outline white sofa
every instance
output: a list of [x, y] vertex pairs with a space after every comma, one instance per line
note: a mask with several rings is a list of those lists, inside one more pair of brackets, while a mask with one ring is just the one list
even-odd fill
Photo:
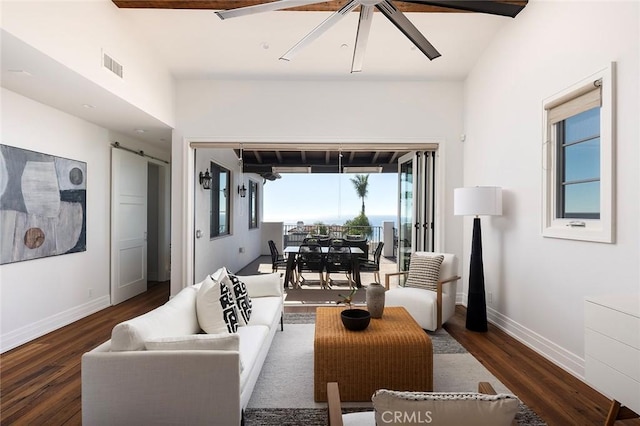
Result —
[[[82, 419], [84, 425], [237, 425], [241, 423], [242, 412], [248, 403], [278, 326], [282, 327], [283, 303], [282, 290], [283, 286], [279, 273], [239, 277], [245, 284], [252, 303], [252, 313], [248, 324], [238, 328], [238, 332], [222, 337], [232, 342], [236, 339], [235, 350], [213, 350], [198, 348], [198, 344], [214, 336], [201, 333], [196, 312], [196, 296], [201, 283], [185, 288], [163, 305], [143, 315], [117, 325], [113, 330], [111, 339], [83, 355], [81, 371], [82, 379]], [[193, 349], [147, 350], [150, 343], [173, 338], [193, 342]]]

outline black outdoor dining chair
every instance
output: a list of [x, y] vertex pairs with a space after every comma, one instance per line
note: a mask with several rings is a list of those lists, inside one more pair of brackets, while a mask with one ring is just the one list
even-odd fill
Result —
[[320, 239], [317, 237], [305, 237], [302, 242], [302, 244], [315, 245], [319, 245], [320, 243]]
[[268, 243], [271, 255], [272, 265], [272, 272], [277, 272], [277, 270], [281, 268], [286, 270], [287, 266], [287, 261], [282, 254], [279, 253], [275, 244], [274, 240], [269, 240]]
[[319, 272], [320, 287], [325, 288], [325, 280], [323, 275], [325, 268], [325, 258], [322, 252], [322, 249], [320, 245], [316, 243], [303, 243], [299, 248], [296, 259], [298, 275], [297, 273], [296, 284], [299, 288], [304, 278], [302, 275], [302, 271], [315, 272]]
[[373, 260], [361, 261], [359, 267], [361, 272], [374, 272], [374, 278], [376, 283], [380, 283], [380, 277], [379, 273], [380, 269], [380, 260], [384, 242], [379, 242], [374, 252], [373, 256]]
[[331, 286], [332, 282], [330, 276], [331, 273], [336, 272], [343, 272], [346, 274], [350, 288], [353, 288], [353, 281], [352, 277], [353, 269], [353, 261], [350, 247], [341, 245], [331, 245], [328, 250], [325, 267], [326, 271], [326, 278], [327, 286]]

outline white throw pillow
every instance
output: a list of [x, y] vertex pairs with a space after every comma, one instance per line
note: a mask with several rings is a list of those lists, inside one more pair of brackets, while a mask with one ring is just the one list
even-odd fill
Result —
[[273, 296], [278, 297], [282, 296], [283, 288], [283, 282], [280, 273], [269, 273], [267, 274], [260, 274], [245, 276], [237, 276], [243, 282], [244, 282], [247, 288], [249, 296], [253, 298], [262, 297], [268, 297]]
[[211, 334], [224, 333], [236, 333], [238, 325], [238, 316], [234, 301], [230, 290], [223, 280], [213, 280], [209, 275], [201, 284], [196, 299], [196, 309], [198, 321], [201, 328], [207, 333]]
[[383, 424], [422, 425], [431, 423], [441, 426], [457, 426], [465, 424], [472, 424], [476, 426], [510, 426], [518, 410], [519, 400], [514, 395], [506, 394], [490, 395], [470, 392], [464, 393], [405, 392], [394, 391], [382, 389], [375, 392], [372, 398], [377, 425]]
[[111, 351], [118, 351], [144, 350], [144, 342], [148, 339], [171, 335], [187, 335], [197, 333], [201, 330], [196, 313], [196, 305], [197, 291], [196, 286], [190, 286], [183, 289], [163, 305], [147, 313], [118, 324], [113, 328], [111, 336]]
[[251, 299], [248, 294], [246, 285], [236, 276], [232, 274], [227, 269], [227, 276], [225, 282], [231, 290], [238, 314], [239, 324], [243, 326], [248, 324], [252, 311], [252, 304]]

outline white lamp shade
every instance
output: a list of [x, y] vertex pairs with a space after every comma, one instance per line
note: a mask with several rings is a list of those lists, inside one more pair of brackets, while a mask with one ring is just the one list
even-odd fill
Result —
[[479, 187], [467, 187], [454, 189], [454, 215], [502, 215], [502, 189], [499, 187]]

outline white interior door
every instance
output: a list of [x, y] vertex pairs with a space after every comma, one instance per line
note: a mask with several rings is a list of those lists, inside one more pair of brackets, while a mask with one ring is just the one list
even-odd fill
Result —
[[111, 235], [111, 291], [112, 305], [120, 303], [147, 290], [147, 189], [148, 167], [146, 159], [138, 155], [116, 148], [112, 148], [112, 185], [111, 192], [112, 196]]

